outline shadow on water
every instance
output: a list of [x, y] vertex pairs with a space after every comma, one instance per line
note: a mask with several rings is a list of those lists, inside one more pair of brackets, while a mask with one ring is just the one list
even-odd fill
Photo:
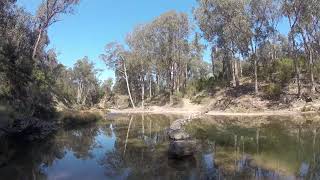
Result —
[[319, 124], [310, 122], [302, 124], [294, 123], [283, 118], [271, 117], [266, 118], [269, 123], [255, 126], [240, 125], [238, 118], [219, 118], [219, 123], [213, 123], [209, 120], [196, 121], [188, 126], [188, 130], [197, 140], [197, 151], [194, 156], [181, 160], [175, 160], [168, 158], [168, 138], [165, 129], [178, 117], [158, 115], [111, 115], [105, 122], [79, 128], [59, 130], [55, 135], [41, 142], [27, 143], [16, 142], [12, 140], [3, 138], [0, 145], [0, 179], [316, 179], [320, 179], [319, 136]]

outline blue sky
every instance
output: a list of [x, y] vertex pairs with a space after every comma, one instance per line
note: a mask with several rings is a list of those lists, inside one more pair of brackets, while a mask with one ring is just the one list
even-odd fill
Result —
[[[58, 58], [61, 63], [71, 68], [76, 61], [77, 60], [85, 56], [95, 63], [97, 68], [103, 68], [104, 72], [100, 75], [100, 79], [103, 80], [109, 77], [114, 77], [114, 73], [107, 70], [99, 58], [99, 56], [103, 51], [105, 45], [109, 42], [113, 41], [124, 42], [127, 33], [133, 30], [134, 26], [151, 21], [151, 20], [165, 12], [171, 10], [175, 10], [179, 12], [186, 12], [191, 15], [192, 9], [196, 4], [196, 0], [81, 0], [80, 5], [76, 9], [76, 13], [72, 15], [63, 16], [61, 21], [51, 26], [49, 30], [50, 43], [49, 48], [55, 48], [59, 54]], [[27, 11], [34, 13], [42, 0], [18, 0], [18, 2], [21, 6], [25, 7]]]
[[[117, 41], [123, 43], [127, 33], [133, 30], [136, 25], [149, 22], [158, 16], [170, 10], [188, 13], [192, 19], [192, 8], [196, 6], [196, 0], [81, 0], [80, 5], [76, 7], [76, 10], [75, 14], [71, 15], [62, 16], [62, 21], [58, 22], [50, 27], [49, 30], [50, 43], [49, 48], [55, 48], [59, 54], [58, 58], [61, 63], [71, 68], [77, 60], [85, 56], [95, 63], [97, 68], [105, 70], [101, 74], [99, 78], [103, 80], [109, 77], [114, 77], [114, 72], [107, 70], [99, 58], [99, 55], [103, 53], [104, 47], [108, 42]], [[28, 11], [34, 13], [42, 0], [18, 0], [18, 3]], [[279, 26], [280, 32], [285, 33], [287, 32], [287, 26], [285, 22], [281, 22]], [[209, 52], [206, 52], [204, 56], [205, 60], [209, 60]]]

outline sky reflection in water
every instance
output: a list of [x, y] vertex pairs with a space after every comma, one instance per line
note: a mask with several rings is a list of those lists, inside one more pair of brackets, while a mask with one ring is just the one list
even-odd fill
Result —
[[210, 123], [206, 120], [194, 123], [189, 131], [197, 140], [197, 152], [194, 157], [190, 157], [185, 160], [176, 160], [168, 159], [167, 153], [168, 141], [166, 130], [170, 123], [179, 117], [174, 117], [154, 115], [121, 115], [117, 116], [110, 116], [106, 122], [80, 128], [59, 131], [55, 136], [43, 142], [22, 145], [3, 138], [0, 148], [0, 177], [6, 179], [146, 179], [315, 179], [319, 178], [319, 143], [317, 123], [297, 125], [284, 119], [279, 123], [279, 117], [266, 118], [269, 123], [258, 127], [242, 126], [236, 123], [239, 119], [233, 118], [224, 118], [218, 123]]

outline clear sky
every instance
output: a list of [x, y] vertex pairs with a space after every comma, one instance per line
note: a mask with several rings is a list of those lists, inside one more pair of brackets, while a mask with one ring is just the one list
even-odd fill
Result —
[[[190, 18], [192, 18], [192, 8], [196, 6], [196, 0], [81, 0], [80, 5], [76, 7], [75, 14], [63, 16], [61, 21], [53, 25], [49, 29], [49, 33], [50, 43], [49, 48], [55, 48], [59, 54], [58, 58], [61, 63], [71, 68], [77, 60], [85, 56], [95, 63], [97, 68], [103, 68], [104, 70], [99, 78], [103, 80], [109, 77], [114, 77], [114, 72], [106, 70], [105, 66], [99, 58], [99, 55], [103, 53], [104, 46], [109, 42], [116, 41], [123, 43], [127, 33], [131, 32], [136, 25], [149, 22], [158, 16], [170, 10], [175, 10], [179, 12], [184, 12], [189, 14]], [[18, 0], [18, 3], [28, 11], [34, 13], [42, 0]], [[287, 33], [287, 23], [281, 22], [279, 26], [280, 32]], [[204, 56], [205, 60], [209, 60], [209, 54], [207, 51]]]
[[[196, 0], [81, 0], [80, 5], [76, 9], [76, 13], [72, 15], [63, 16], [61, 21], [53, 25], [49, 29], [49, 33], [50, 43], [49, 48], [55, 48], [59, 54], [58, 58], [61, 63], [71, 68], [77, 60], [85, 56], [95, 63], [97, 68], [104, 68], [104, 72], [101, 74], [100, 79], [105, 79], [108, 77], [114, 77], [114, 72], [105, 70], [104, 65], [99, 58], [99, 56], [103, 51], [105, 45], [109, 42], [113, 41], [124, 42], [127, 33], [133, 30], [134, 26], [139, 24], [148, 22], [161, 14], [171, 10], [175, 10], [179, 12], [185, 12], [191, 15], [192, 9], [196, 4]], [[27, 11], [34, 13], [42, 0], [18, 0], [19, 4], [26, 8]]]

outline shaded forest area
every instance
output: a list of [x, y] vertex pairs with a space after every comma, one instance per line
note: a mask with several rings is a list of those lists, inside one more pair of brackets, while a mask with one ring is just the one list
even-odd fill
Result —
[[[297, 99], [303, 98], [309, 101], [317, 97], [319, 80], [320, 30], [319, 18], [320, 14], [320, 1], [314, 0], [197, 0], [197, 5], [193, 11], [193, 17], [188, 17], [188, 14], [172, 11], [167, 12], [147, 23], [136, 26], [127, 36], [124, 44], [113, 42], [107, 43], [105, 50], [100, 57], [106, 66], [97, 68], [93, 62], [86, 57], [78, 60], [71, 69], [59, 63], [55, 50], [47, 48], [50, 41], [47, 32], [51, 25], [61, 20], [61, 15], [74, 13], [79, 0], [44, 0], [40, 5], [35, 15], [26, 12], [24, 8], [17, 5], [16, 0], [1, 0], [0, 5], [0, 114], [10, 119], [16, 119], [28, 117], [35, 117], [46, 120], [53, 118], [57, 109], [67, 109], [80, 110], [95, 107], [105, 108], [110, 107], [144, 107], [150, 105], [177, 104], [183, 97], [194, 98], [200, 93], [204, 96], [214, 96], [217, 88], [231, 88], [234, 94], [247, 93], [254, 96], [260, 96], [269, 100], [277, 101], [283, 98], [293, 101]], [[116, 78], [101, 82], [98, 77], [99, 72], [106, 68], [114, 70]], [[207, 48], [211, 50], [211, 62], [204, 61], [204, 53]], [[281, 34], [278, 27], [284, 24], [288, 24], [288, 34]], [[123, 106], [118, 104], [128, 104]]]

